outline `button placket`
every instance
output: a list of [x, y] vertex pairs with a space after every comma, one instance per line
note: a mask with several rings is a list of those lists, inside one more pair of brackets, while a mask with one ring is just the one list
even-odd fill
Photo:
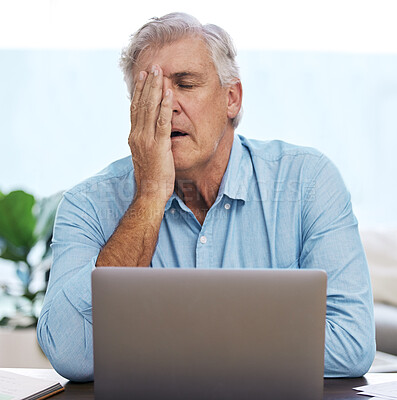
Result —
[[213, 212], [208, 212], [197, 238], [196, 257], [196, 268], [207, 269], [213, 267], [213, 257], [212, 234], [213, 230], [214, 216]]

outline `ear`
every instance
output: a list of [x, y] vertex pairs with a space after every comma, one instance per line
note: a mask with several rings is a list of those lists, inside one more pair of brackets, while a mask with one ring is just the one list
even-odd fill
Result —
[[241, 108], [242, 102], [242, 86], [240, 81], [237, 81], [237, 82], [231, 85], [228, 89], [228, 96], [227, 100], [228, 102], [227, 104], [228, 114], [227, 114], [229, 119], [232, 119], [236, 117]]

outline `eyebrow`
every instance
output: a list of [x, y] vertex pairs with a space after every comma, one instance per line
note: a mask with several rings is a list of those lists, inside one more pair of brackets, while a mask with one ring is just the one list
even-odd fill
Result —
[[186, 71], [181, 71], [183, 72], [179, 72], [173, 73], [168, 76], [165, 76], [171, 79], [175, 79], [187, 77], [190, 78], [194, 78], [204, 80], [205, 75], [201, 73]]

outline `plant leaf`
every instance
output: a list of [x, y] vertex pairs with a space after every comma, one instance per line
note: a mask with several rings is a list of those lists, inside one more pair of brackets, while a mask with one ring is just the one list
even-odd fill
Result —
[[34, 233], [34, 229], [36, 224], [36, 219], [32, 212], [33, 205], [35, 204], [35, 200], [33, 196], [22, 191], [14, 191], [0, 198], [0, 236], [6, 243], [8, 242], [16, 247], [20, 247], [29, 249], [35, 244], [36, 240]]
[[7, 326], [10, 320], [11, 320], [10, 317], [4, 316], [0, 321], [0, 326]]
[[42, 240], [46, 242], [51, 238], [52, 234], [55, 217], [57, 208], [64, 192], [59, 192], [49, 197], [44, 198], [36, 202], [34, 213], [36, 217], [37, 221], [36, 226], [34, 232], [37, 240]]
[[30, 250], [30, 248], [22, 247], [17, 247], [8, 242], [4, 241], [2, 246], [0, 248], [0, 258], [2, 258], [8, 260], [17, 262], [21, 261], [26, 262], [26, 259], [28, 254]]

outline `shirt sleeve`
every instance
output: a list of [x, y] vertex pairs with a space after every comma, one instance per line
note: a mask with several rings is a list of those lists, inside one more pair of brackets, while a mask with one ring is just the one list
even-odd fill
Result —
[[53, 260], [48, 287], [37, 328], [38, 342], [56, 371], [66, 378], [75, 381], [86, 381], [93, 380], [92, 308], [91, 291], [91, 273], [94, 268], [98, 254], [105, 243], [104, 236], [94, 207], [83, 193], [78, 192], [73, 194], [69, 193], [65, 194], [59, 205], [55, 222], [52, 246]]
[[367, 262], [359, 234], [357, 221], [353, 213], [350, 196], [337, 169], [326, 157], [322, 156], [313, 169], [314, 175], [306, 189], [302, 206], [302, 246], [300, 261], [300, 268], [324, 269], [328, 275], [325, 343], [325, 377], [358, 377], [367, 372], [373, 361], [375, 353], [375, 334], [372, 292]]

